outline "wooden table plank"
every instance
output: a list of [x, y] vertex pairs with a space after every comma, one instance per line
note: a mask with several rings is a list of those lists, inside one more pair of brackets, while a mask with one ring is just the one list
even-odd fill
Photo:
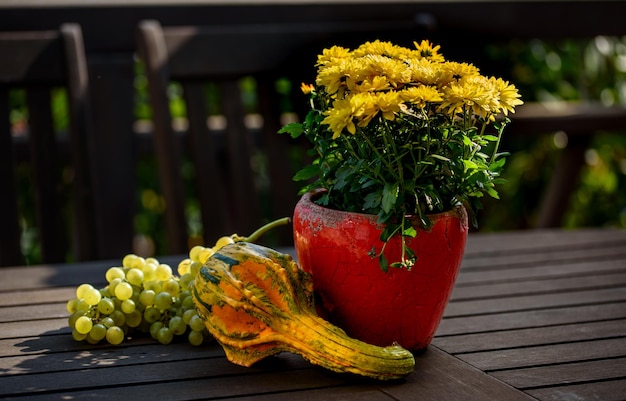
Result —
[[433, 344], [451, 354], [502, 349], [549, 344], [556, 344], [567, 342], [622, 337], [626, 332], [626, 319], [613, 320], [587, 323], [577, 323], [561, 325], [552, 325], [534, 328], [503, 331], [498, 331], [474, 334], [463, 334], [451, 336], [439, 336], [434, 339]]
[[488, 372], [498, 370], [554, 364], [599, 359], [608, 359], [626, 356], [626, 342], [623, 338], [595, 340], [562, 344], [554, 344], [510, 349], [458, 354], [457, 357], [482, 370]]
[[479, 333], [503, 330], [522, 329], [537, 327], [600, 321], [626, 318], [626, 302], [597, 305], [590, 305], [548, 309], [502, 313], [483, 315], [461, 317], [443, 318], [436, 335], [446, 335]]
[[545, 401], [582, 400], [615, 401], [623, 401], [626, 393], [626, 379], [577, 384], [552, 388], [545, 388], [529, 390], [527, 392], [538, 399]]
[[450, 302], [445, 312], [447, 317], [453, 317], [470, 316], [478, 314], [491, 314], [505, 312], [548, 309], [560, 307], [592, 305], [607, 303], [612, 303], [626, 301], [626, 286], [618, 288], [598, 289], [573, 291], [561, 293], [536, 294], [520, 296], [511, 296], [481, 300], [476, 300], [460, 302]]
[[[516, 387], [525, 389], [567, 384], [577, 382], [590, 382], [602, 380], [617, 379], [621, 379], [626, 377], [626, 357], [580, 362], [527, 368], [506, 370], [491, 373], [492, 375]], [[622, 396], [626, 396], [625, 392]]]
[[573, 275], [569, 274], [565, 277], [542, 277], [538, 279], [531, 278], [515, 280], [515, 285], [511, 285], [510, 279], [504, 282], [469, 285], [461, 285], [456, 286], [452, 293], [451, 300], [455, 302], [477, 299], [504, 297], [508, 297], [516, 295], [530, 295], [569, 291], [576, 290], [589, 290], [602, 289], [626, 286], [626, 272], [617, 272], [599, 273], [596, 271], [588, 271], [587, 274]]

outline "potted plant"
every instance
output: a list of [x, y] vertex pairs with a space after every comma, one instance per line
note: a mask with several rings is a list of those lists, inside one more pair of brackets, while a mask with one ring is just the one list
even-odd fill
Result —
[[353, 50], [337, 46], [326, 49], [318, 57], [315, 85], [303, 85], [303, 91], [310, 96], [311, 109], [303, 122], [286, 125], [280, 132], [297, 137], [303, 134], [312, 144], [315, 157], [312, 163], [300, 171], [293, 179], [309, 181], [294, 212], [294, 237], [297, 256], [301, 267], [312, 275], [320, 312], [351, 335], [371, 343], [385, 345], [394, 342], [413, 350], [425, 348], [434, 335], [458, 272], [468, 231], [468, 211], [471, 221], [485, 193], [495, 198], [507, 154], [499, 153], [500, 140], [510, 112], [522, 102], [515, 86], [499, 78], [484, 76], [471, 64], [444, 60], [439, 47], [424, 40], [411, 49], [386, 42], [366, 42]]

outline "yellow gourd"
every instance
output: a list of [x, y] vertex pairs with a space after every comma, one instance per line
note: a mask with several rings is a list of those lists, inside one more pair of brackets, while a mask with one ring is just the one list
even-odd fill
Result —
[[199, 314], [203, 319], [208, 330], [222, 346], [229, 360], [237, 365], [248, 366], [266, 357], [285, 351], [299, 354], [312, 363], [337, 372], [348, 372], [382, 380], [397, 379], [407, 376], [413, 371], [415, 362], [413, 354], [398, 345], [379, 347], [351, 338], [342, 330], [318, 316], [313, 304], [313, 286], [309, 275], [300, 269], [290, 256], [262, 246], [244, 242], [239, 242], [223, 247], [212, 256], [201, 269], [194, 282], [193, 297]]

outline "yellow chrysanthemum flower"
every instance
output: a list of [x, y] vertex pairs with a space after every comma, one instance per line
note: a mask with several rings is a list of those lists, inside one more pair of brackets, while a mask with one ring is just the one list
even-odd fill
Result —
[[389, 58], [400, 59], [406, 58], [408, 53], [408, 49], [395, 45], [390, 42], [383, 42], [379, 40], [376, 40], [372, 42], [366, 42], [353, 51], [352, 55], [355, 57], [361, 57], [369, 55], [375, 55], [384, 56]]
[[443, 55], [439, 54], [440, 46], [438, 45], [434, 46], [427, 40], [422, 40], [420, 43], [414, 42], [416, 49], [414, 52], [420, 57], [418, 58], [424, 58], [434, 62], [438, 62], [440, 63], [445, 61]]
[[500, 110], [504, 115], [508, 115], [508, 112], [514, 113], [514, 107], [523, 104], [523, 102], [520, 98], [521, 96], [514, 85], [499, 78], [492, 78], [491, 79], [495, 88], [495, 90], [498, 94]]
[[387, 92], [376, 92], [376, 103], [378, 107], [384, 118], [388, 120], [393, 121], [395, 118], [396, 113], [400, 112], [401, 108], [402, 100], [398, 92], [392, 91]]
[[418, 108], [424, 108], [427, 103], [438, 103], [443, 101], [442, 95], [435, 86], [427, 86], [421, 85], [419, 86], [414, 86], [406, 88], [399, 93], [400, 97], [404, 102], [409, 103], [414, 106]]
[[365, 76], [371, 78], [375, 76], [382, 76], [386, 77], [391, 86], [395, 87], [410, 82], [411, 78], [410, 73], [407, 69], [405, 63], [399, 60], [393, 59], [379, 55], [368, 55], [359, 59], [362, 68], [361, 73]]
[[375, 77], [365, 79], [357, 83], [350, 79], [347, 80], [347, 86], [348, 90], [356, 92], [368, 92], [381, 91], [385, 90], [390, 89], [390, 84], [386, 77], [382, 76], [373, 76]]
[[324, 87], [327, 93], [332, 94], [338, 92], [340, 87], [345, 84], [346, 75], [345, 74], [345, 67], [342, 65], [332, 65], [327, 67], [319, 69], [318, 74], [316, 80], [316, 85]]
[[479, 69], [472, 64], [455, 62], [448, 61], [440, 65], [441, 72], [438, 83], [439, 86], [442, 87], [450, 84], [451, 82], [456, 81], [464, 77], [478, 75], [480, 74]]
[[301, 82], [301, 91], [306, 95], [310, 94], [315, 91], [315, 89], [314, 85], [310, 84], [307, 84], [303, 82], [302, 84]]
[[350, 50], [340, 46], [334, 46], [323, 50], [322, 54], [318, 55], [317, 66], [326, 65], [330, 63], [334, 62], [338, 59], [349, 58], [351, 53]]
[[441, 66], [443, 64], [433, 62], [425, 58], [421, 59], [414, 59], [407, 60], [408, 67], [407, 71], [411, 74], [410, 83], [417, 83], [425, 85], [435, 85], [440, 81], [442, 73]]
[[342, 100], [337, 100], [333, 103], [333, 107], [324, 112], [325, 117], [321, 124], [326, 124], [333, 133], [332, 139], [338, 138], [346, 128], [351, 134], [356, 134], [356, 127], [353, 120], [354, 116], [352, 105], [349, 100], [341, 99]]
[[470, 108], [474, 114], [483, 118], [489, 118], [498, 106], [498, 102], [494, 95], [494, 89], [492, 83], [486, 78], [482, 76], [468, 76], [454, 82], [449, 86], [443, 89], [444, 99], [440, 107], [441, 110], [445, 110], [449, 115], [453, 116]]

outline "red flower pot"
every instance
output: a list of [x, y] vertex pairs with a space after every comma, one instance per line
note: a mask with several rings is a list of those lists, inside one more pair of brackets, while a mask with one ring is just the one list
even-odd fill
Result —
[[[409, 239], [408, 244], [418, 257], [416, 264], [409, 270], [390, 267], [387, 273], [382, 271], [376, 258], [367, 255], [373, 247], [379, 252], [383, 244], [379, 239], [382, 228], [376, 216], [335, 210], [319, 206], [312, 201], [321, 191], [314, 191], [304, 195], [295, 207], [293, 222], [296, 253], [301, 268], [312, 275], [318, 311], [324, 317], [347, 332], [350, 336], [375, 345], [386, 346], [395, 342], [410, 350], [424, 349], [431, 341], [440, 322], [459, 270], [468, 232], [467, 213], [463, 207], [458, 207], [448, 212], [431, 215], [432, 226], [430, 230], [419, 230], [416, 238]], [[390, 262], [399, 260], [401, 246], [400, 238], [392, 238], [385, 251], [385, 255]]]

